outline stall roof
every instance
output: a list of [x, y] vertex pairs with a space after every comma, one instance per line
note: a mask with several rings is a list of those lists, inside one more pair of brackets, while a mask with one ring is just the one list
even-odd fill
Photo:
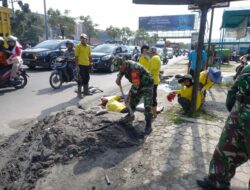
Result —
[[246, 8], [230, 9], [225, 9], [223, 15], [222, 26], [220, 27], [225, 28], [234, 28], [238, 27], [241, 22], [242, 22], [245, 17], [248, 17], [248, 25], [246, 26], [250, 27], [250, 7]]
[[212, 3], [210, 4], [219, 3], [231, 1], [242, 1], [240, 0], [133, 0], [133, 3], [138, 4], [147, 4], [170, 5], [182, 5], [195, 4], [199, 4]]

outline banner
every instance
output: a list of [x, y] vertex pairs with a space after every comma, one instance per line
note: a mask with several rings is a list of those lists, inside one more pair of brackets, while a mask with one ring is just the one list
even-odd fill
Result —
[[238, 40], [247, 36], [247, 28], [248, 20], [248, 16], [246, 16], [241, 23], [241, 25], [240, 23], [236, 30], [237, 36], [236, 34], [236, 39]]
[[179, 15], [165, 16], [161, 16], [143, 17], [139, 17], [139, 29], [143, 29], [146, 31], [173, 31], [188, 30], [192, 30], [194, 29], [195, 15], [193, 14], [189, 14], [191, 15]]

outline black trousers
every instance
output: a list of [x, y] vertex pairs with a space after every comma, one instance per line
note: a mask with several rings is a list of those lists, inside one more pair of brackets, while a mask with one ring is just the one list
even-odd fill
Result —
[[91, 66], [85, 66], [79, 65], [79, 70], [80, 68], [79, 73], [80, 77], [78, 85], [87, 85], [89, 83], [90, 77], [89, 73], [90, 67]]
[[185, 112], [189, 112], [191, 107], [191, 102], [189, 100], [179, 96], [178, 98], [178, 102], [182, 107]]
[[157, 106], [157, 89], [158, 85], [154, 85], [153, 88], [153, 100], [152, 105], [153, 107]]

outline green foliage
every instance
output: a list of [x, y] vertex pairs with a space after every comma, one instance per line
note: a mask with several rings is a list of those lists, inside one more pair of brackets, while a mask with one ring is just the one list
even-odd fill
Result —
[[185, 121], [181, 118], [182, 114], [181, 116], [182, 109], [179, 107], [175, 106], [173, 107], [172, 107], [168, 110], [166, 112], [166, 118], [168, 122], [176, 124], [180, 124], [184, 122]]
[[132, 32], [129, 27], [123, 27], [121, 30], [121, 39], [123, 42], [123, 43], [127, 44], [129, 40], [129, 36], [130, 38], [133, 34], [133, 30]]
[[12, 20], [11, 25], [13, 35], [17, 36], [23, 44], [26, 43], [34, 44], [38, 43], [39, 39], [39, 37], [43, 37], [44, 27], [44, 23], [43, 18], [39, 15], [35, 13], [31, 13], [31, 9], [30, 11], [29, 6], [27, 3], [24, 4], [20, 2], [19, 5], [21, 9], [22, 10], [16, 10]]
[[88, 35], [90, 42], [91, 40], [91, 38], [95, 36], [96, 36], [97, 32], [97, 30], [95, 29], [98, 25], [94, 23], [93, 22], [90, 16], [80, 16], [79, 18], [83, 23], [83, 32], [84, 30], [87, 35]]
[[120, 40], [121, 39], [122, 33], [121, 29], [117, 28], [119, 27], [113, 27], [112, 25], [106, 29], [107, 34], [111, 37], [112, 40]]
[[48, 22], [53, 31], [56, 31], [56, 36], [54, 37], [61, 36], [68, 38], [72, 38], [72, 34], [74, 33], [75, 23], [75, 18], [67, 16], [67, 15], [70, 12], [67, 10], [65, 10], [64, 14], [66, 14], [66, 15], [62, 15], [60, 11], [57, 9], [55, 10], [51, 8], [48, 11], [48, 13], [49, 17]]
[[154, 34], [153, 36], [150, 36], [149, 33], [142, 29], [140, 29], [136, 31], [135, 34], [135, 43], [138, 44], [144, 44], [153, 45], [157, 42], [158, 38], [158, 34]]
[[210, 121], [213, 121], [217, 119], [217, 117], [207, 112], [206, 111], [205, 109], [201, 108], [200, 110], [195, 112], [192, 114], [188, 115], [189, 117], [198, 119], [202, 119]]

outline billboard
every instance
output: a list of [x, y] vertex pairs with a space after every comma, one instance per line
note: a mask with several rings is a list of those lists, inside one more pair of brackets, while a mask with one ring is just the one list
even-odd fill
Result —
[[187, 15], [181, 15], [161, 16], [143, 17], [139, 17], [139, 29], [143, 29], [146, 31], [170, 31], [189, 30], [193, 30], [194, 28], [195, 16], [194, 14], [191, 14]]

